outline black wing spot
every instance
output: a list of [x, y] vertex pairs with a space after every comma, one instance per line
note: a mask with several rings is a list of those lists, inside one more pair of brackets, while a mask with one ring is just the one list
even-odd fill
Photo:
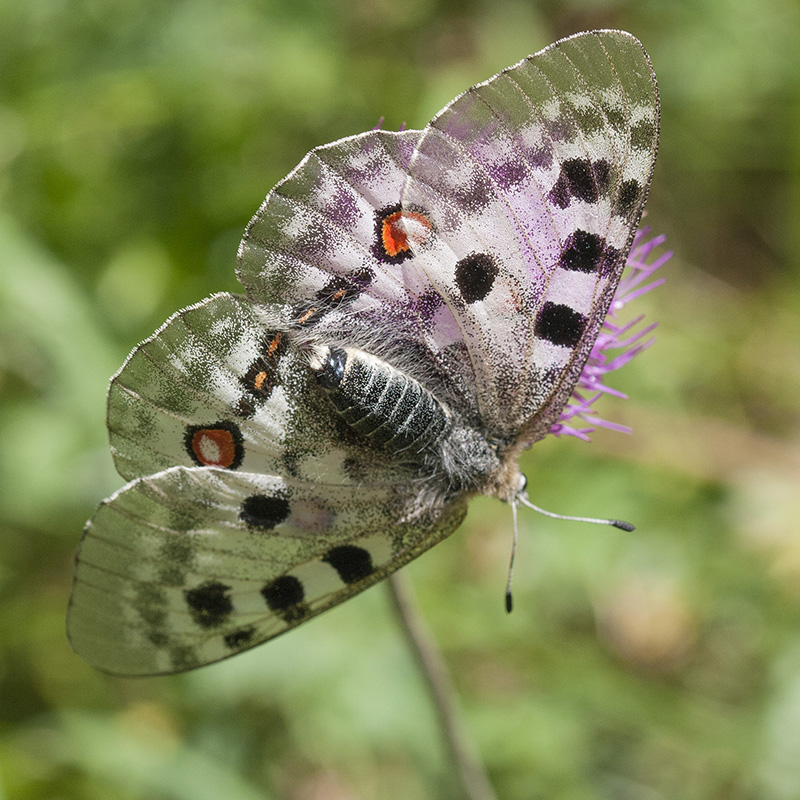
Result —
[[458, 261], [455, 267], [455, 278], [456, 284], [465, 302], [470, 303], [483, 300], [491, 290], [499, 269], [493, 258], [485, 253], [473, 253]]
[[370, 553], [365, 549], [351, 545], [343, 545], [331, 549], [322, 559], [326, 563], [330, 564], [337, 572], [344, 583], [351, 584], [369, 576], [374, 570]]
[[642, 191], [642, 188], [638, 181], [632, 179], [626, 181], [621, 184], [614, 209], [615, 214], [629, 219], [635, 210]]
[[567, 237], [559, 262], [559, 266], [567, 270], [589, 273], [597, 271], [600, 266], [604, 252], [605, 240], [599, 235], [578, 229]]
[[248, 496], [243, 502], [240, 509], [239, 517], [248, 527], [260, 530], [270, 530], [286, 520], [290, 512], [290, 503], [285, 497], [279, 495], [275, 496], [260, 494]]
[[225, 645], [232, 650], [238, 650], [244, 647], [251, 642], [256, 632], [254, 626], [249, 626], [232, 632], [224, 636]]
[[590, 203], [596, 203], [600, 197], [608, 191], [611, 173], [611, 167], [608, 161], [601, 159], [594, 162], [587, 158], [585, 159], [569, 159], [562, 163], [559, 176], [548, 196], [551, 202], [563, 210], [569, 206], [573, 199], [580, 200]]
[[264, 586], [260, 591], [270, 610], [276, 612], [284, 612], [303, 603], [305, 595], [304, 587], [299, 579], [291, 575], [282, 575]]
[[217, 627], [225, 622], [233, 612], [233, 604], [229, 594], [231, 587], [218, 582], [210, 581], [192, 589], [184, 590], [184, 596], [190, 612], [196, 624], [204, 628], [212, 628]]
[[556, 345], [574, 347], [580, 340], [585, 329], [587, 320], [585, 316], [566, 305], [549, 302], [544, 303], [536, 319], [534, 330], [535, 335]]

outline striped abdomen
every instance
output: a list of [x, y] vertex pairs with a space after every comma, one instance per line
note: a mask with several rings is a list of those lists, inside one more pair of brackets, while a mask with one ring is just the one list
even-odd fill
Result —
[[385, 362], [358, 350], [347, 348], [322, 348], [312, 363], [319, 385], [326, 391], [339, 415], [355, 430], [370, 439], [372, 443], [389, 452], [398, 453], [409, 450], [418, 452], [440, 441], [449, 429], [450, 423], [447, 411], [419, 382], [397, 370]]

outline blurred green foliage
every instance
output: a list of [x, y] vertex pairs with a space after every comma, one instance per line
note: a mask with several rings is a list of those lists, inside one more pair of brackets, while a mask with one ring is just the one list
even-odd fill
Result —
[[0, 781], [0, 798], [358, 800], [459, 797], [429, 703], [379, 587], [290, 635], [223, 664], [171, 679], [114, 680], [95, 672], [71, 653], [62, 629], [80, 526], [100, 499], [121, 485], [108, 455], [103, 422], [105, 385], [128, 351], [173, 311], [216, 290], [237, 290], [233, 270], [238, 238], [265, 194], [312, 146], [373, 127], [419, 126], [456, 93], [563, 35], [594, 27], [625, 27], [644, 41], [659, 75], [663, 106], [662, 145], [646, 221], [679, 253], [665, 269], [669, 283], [641, 304], [661, 324], [658, 344], [614, 381], [632, 400], [602, 404], [603, 415], [636, 427], [633, 438], [602, 431], [591, 444], [548, 438], [529, 453], [525, 465], [534, 502], [557, 511], [628, 517], [639, 526], [635, 535], [523, 515], [513, 615], [501, 610], [512, 515], [494, 501], [477, 500], [463, 529], [408, 569], [463, 699], [467, 722], [501, 799], [788, 800], [800, 797], [800, 428], [800, 256], [800, 8], [795, 0], [618, 1], [426, 0], [163, 2], [147, 0], [31, 0], [0, 3]]

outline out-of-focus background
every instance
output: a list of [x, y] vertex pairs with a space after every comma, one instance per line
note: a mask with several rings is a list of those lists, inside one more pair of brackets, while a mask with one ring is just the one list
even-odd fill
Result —
[[631, 400], [601, 402], [604, 416], [635, 426], [634, 436], [600, 431], [591, 444], [548, 437], [524, 461], [533, 502], [564, 513], [623, 517], [638, 524], [635, 534], [522, 514], [513, 615], [502, 611], [512, 513], [494, 500], [476, 501], [462, 530], [408, 568], [425, 614], [443, 650], [464, 706], [466, 722], [501, 799], [786, 800], [800, 797], [800, 353], [800, 7], [795, 0], [700, 0], [696, 2], [526, 2], [519, 0], [290, 1], [30, 0], [0, 5], [0, 798], [350, 800], [459, 798], [428, 700], [380, 586], [269, 645], [216, 666], [174, 678], [127, 680], [103, 677], [73, 655], [64, 637], [64, 616], [80, 529], [99, 501], [121, 485], [109, 456], [104, 425], [105, 384], [130, 349], [178, 308], [219, 290], [238, 290], [233, 271], [239, 235], [268, 190], [312, 147], [376, 125], [419, 127], [458, 92], [564, 35], [596, 27], [624, 27], [643, 40], [658, 73], [663, 107], [662, 142], [646, 221], [677, 253], [662, 272], [669, 282], [637, 305], [660, 324], [657, 345], [613, 379]]

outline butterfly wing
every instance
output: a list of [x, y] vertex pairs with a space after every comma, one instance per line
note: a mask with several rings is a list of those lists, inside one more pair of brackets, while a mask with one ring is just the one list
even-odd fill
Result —
[[[119, 473], [128, 480], [178, 465], [204, 465], [272, 472], [281, 469], [280, 454], [286, 437], [290, 399], [284, 382], [298, 370], [282, 339], [277, 320], [261, 320], [254, 305], [245, 298], [221, 293], [174, 314], [155, 334], [135, 348], [116, 375], [112, 378], [108, 393], [107, 418], [112, 453]], [[260, 374], [259, 391], [255, 386], [255, 378]]]
[[361, 348], [384, 360], [419, 381], [473, 425], [480, 424], [473, 398], [476, 377], [466, 361], [457, 371], [438, 356], [454, 337], [459, 338], [458, 327], [434, 281], [420, 268], [408, 243], [406, 225], [416, 224], [419, 233], [430, 232], [425, 214], [411, 211], [401, 220], [400, 200], [420, 131], [395, 132], [372, 131], [311, 150], [299, 166], [272, 190], [248, 226], [239, 251], [238, 277], [257, 304], [287, 303], [291, 311], [288, 327], [300, 341]]
[[587, 358], [618, 283], [645, 201], [657, 150], [659, 107], [655, 78], [645, 51], [635, 38], [620, 31], [596, 31], [564, 39], [464, 93], [443, 109], [421, 134], [412, 160], [402, 202], [406, 209], [425, 209], [436, 234], [412, 245], [417, 263], [454, 315], [460, 337], [444, 355], [449, 371], [457, 371], [465, 361], [476, 378], [474, 401], [489, 432], [501, 440], [534, 440], [544, 436], [563, 408]]
[[450, 533], [462, 520], [466, 510], [464, 500], [444, 507], [421, 507], [395, 486], [338, 486], [333, 492], [313, 482], [206, 467], [176, 467], [133, 481], [101, 505], [86, 527], [77, 560], [75, 581], [68, 615], [68, 633], [74, 649], [93, 666], [116, 675], [149, 675], [179, 672], [223, 659], [283, 633], [374, 584]]

